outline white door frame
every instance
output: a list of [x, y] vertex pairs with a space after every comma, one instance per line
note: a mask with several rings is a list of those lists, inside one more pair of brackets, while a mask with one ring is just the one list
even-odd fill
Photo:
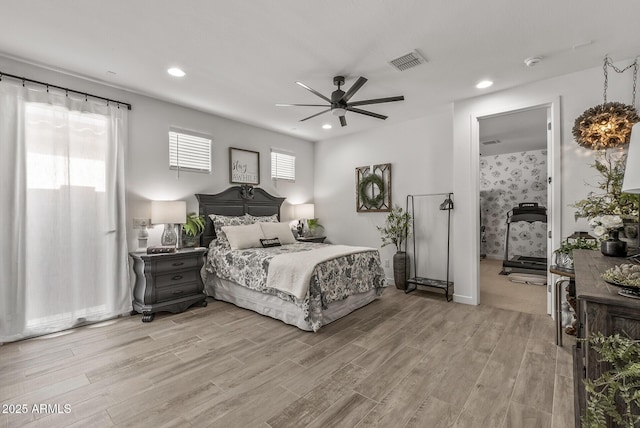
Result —
[[[536, 101], [527, 101], [520, 104], [498, 107], [492, 110], [475, 112], [471, 113], [471, 154], [472, 158], [471, 167], [472, 187], [474, 188], [472, 206], [476, 213], [480, 213], [480, 178], [479, 169], [480, 153], [479, 120], [495, 116], [538, 108], [547, 108], [550, 129], [547, 134], [547, 170], [550, 181], [548, 188], [548, 229], [551, 235], [547, 239], [547, 256], [548, 264], [552, 262], [553, 249], [559, 247], [561, 240], [561, 162], [560, 97]], [[474, 254], [470, 262], [472, 271], [476, 273], [476, 281], [475, 294], [475, 301], [480, 303], [480, 280], [479, 276], [480, 250], [480, 222], [479, 215], [476, 215], [475, 229], [471, 231], [477, 237]], [[547, 313], [554, 316], [554, 306], [553, 279], [551, 274], [547, 271]]]

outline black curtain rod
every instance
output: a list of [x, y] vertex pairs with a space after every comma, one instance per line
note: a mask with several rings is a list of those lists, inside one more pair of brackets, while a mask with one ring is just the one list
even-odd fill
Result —
[[53, 88], [58, 89], [64, 91], [68, 94], [70, 92], [75, 94], [84, 95], [85, 99], [89, 97], [113, 103], [120, 105], [126, 106], [128, 110], [131, 110], [132, 108], [131, 104], [107, 98], [67, 88], [27, 78], [6, 73], [0, 71], [0, 82], [3, 77], [7, 77], [23, 81], [23, 87], [25, 82], [28, 82], [36, 84], [42, 85], [48, 88]]

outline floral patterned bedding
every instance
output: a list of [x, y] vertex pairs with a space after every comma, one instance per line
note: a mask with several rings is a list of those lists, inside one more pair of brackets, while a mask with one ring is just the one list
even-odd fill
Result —
[[322, 324], [322, 309], [326, 309], [328, 304], [344, 299], [349, 296], [375, 289], [377, 295], [381, 295], [386, 285], [384, 273], [380, 263], [379, 253], [375, 250], [347, 255], [323, 262], [316, 266], [312, 275], [309, 290], [305, 298], [301, 301], [290, 295], [274, 289], [266, 288], [267, 274], [270, 261], [275, 255], [301, 251], [309, 251], [329, 244], [311, 243], [299, 243], [267, 248], [253, 248], [241, 250], [233, 250], [226, 246], [213, 241], [210, 246], [207, 258], [206, 271], [256, 291], [277, 296], [283, 300], [292, 302], [301, 307], [307, 320], [315, 332]]

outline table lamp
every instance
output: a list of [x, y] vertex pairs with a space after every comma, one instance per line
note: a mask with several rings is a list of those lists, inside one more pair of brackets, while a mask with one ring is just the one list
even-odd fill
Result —
[[178, 241], [175, 229], [175, 224], [183, 224], [186, 220], [186, 201], [152, 201], [151, 206], [151, 222], [154, 224], [164, 224], [164, 230], [161, 237], [161, 245], [166, 246], [176, 246]]

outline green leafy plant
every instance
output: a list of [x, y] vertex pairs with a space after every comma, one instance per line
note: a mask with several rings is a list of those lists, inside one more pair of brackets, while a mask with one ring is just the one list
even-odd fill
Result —
[[554, 250], [555, 253], [569, 254], [567, 255], [572, 256], [572, 251], [575, 249], [585, 249], [594, 250], [598, 248], [597, 243], [592, 240], [587, 240], [584, 238], [577, 238], [574, 242], [570, 243], [565, 240], [558, 249]]
[[403, 241], [404, 242], [411, 232], [411, 215], [403, 210], [400, 206], [395, 205], [387, 216], [384, 227], [377, 226], [377, 230], [382, 234], [381, 238], [383, 247], [387, 245], [392, 244], [396, 246], [397, 251], [401, 251]]
[[606, 418], [608, 417], [619, 426], [632, 428], [640, 425], [640, 341], [630, 339], [619, 334], [608, 336], [598, 333], [585, 340], [598, 354], [598, 361], [607, 363], [611, 368], [604, 372], [596, 379], [585, 380], [585, 386], [588, 396], [586, 411], [582, 418], [583, 427], [596, 428], [606, 426]]
[[198, 235], [204, 231], [205, 225], [205, 221], [204, 216], [199, 215], [193, 212], [187, 214], [186, 222], [182, 227], [184, 231], [187, 236], [194, 237]]
[[638, 215], [638, 199], [635, 195], [624, 193], [622, 191], [626, 161], [626, 154], [619, 152], [611, 152], [601, 151], [596, 156], [595, 163], [591, 166], [599, 173], [601, 177], [597, 184], [597, 188], [605, 192], [602, 193], [589, 192], [586, 199], [581, 200], [572, 205], [576, 209], [575, 218], [584, 218], [591, 219], [595, 217], [606, 215], [618, 215], [624, 219], [637, 219]]

